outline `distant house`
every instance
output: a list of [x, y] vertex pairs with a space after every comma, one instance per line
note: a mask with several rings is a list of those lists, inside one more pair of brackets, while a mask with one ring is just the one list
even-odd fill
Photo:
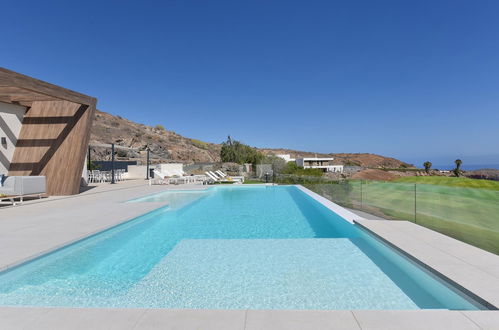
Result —
[[287, 162], [295, 162], [297, 166], [305, 168], [314, 168], [321, 169], [325, 172], [332, 172], [343, 173], [343, 165], [332, 165], [334, 158], [319, 158], [315, 157], [301, 158], [294, 159], [288, 154], [279, 154], [275, 156], [283, 159]]
[[332, 165], [334, 158], [324, 158], [310, 157], [308, 158], [298, 158], [295, 160], [297, 165], [304, 168], [311, 168], [320, 169], [326, 172], [336, 172], [343, 173], [343, 165]]

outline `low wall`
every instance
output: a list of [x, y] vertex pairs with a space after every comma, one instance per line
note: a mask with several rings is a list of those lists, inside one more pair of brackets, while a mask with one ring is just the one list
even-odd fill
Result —
[[125, 179], [146, 179], [147, 166], [145, 165], [129, 165], [128, 168], [128, 172], [125, 173], [124, 176]]

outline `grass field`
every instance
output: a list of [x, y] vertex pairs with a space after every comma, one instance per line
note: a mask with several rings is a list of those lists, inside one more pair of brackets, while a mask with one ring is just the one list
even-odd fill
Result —
[[367, 181], [369, 182], [352, 181], [342, 184], [316, 184], [306, 185], [311, 189], [341, 205], [362, 210], [390, 219], [409, 220], [489, 251], [499, 254], [499, 191], [495, 187], [497, 183], [493, 181], [468, 179], [463, 178], [427, 177], [409, 177], [396, 182]]
[[454, 177], [432, 176], [411, 176], [413, 177], [408, 177], [397, 179], [391, 182], [409, 183], [428, 184], [457, 187], [471, 188], [490, 189], [499, 191], [499, 181], [486, 180], [465, 178], [461, 177], [458, 178]]

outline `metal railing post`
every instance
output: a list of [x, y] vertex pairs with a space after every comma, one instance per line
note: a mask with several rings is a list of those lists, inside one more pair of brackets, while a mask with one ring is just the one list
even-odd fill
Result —
[[91, 164], [91, 148], [89, 144], [88, 149], [88, 159], [87, 170], [90, 170]]
[[414, 223], [416, 223], [417, 219], [417, 185], [415, 182], [414, 187]]
[[146, 180], [149, 180], [150, 170], [149, 166], [150, 160], [150, 150], [147, 146], [146, 152], [147, 150], [146, 163]]
[[363, 184], [361, 179], [360, 184], [360, 209], [363, 210]]
[[111, 184], [115, 184], [115, 176], [114, 163], [115, 157], [114, 155], [115, 151], [115, 147], [114, 143], [112, 144], [111, 145], [112, 158], [111, 161]]

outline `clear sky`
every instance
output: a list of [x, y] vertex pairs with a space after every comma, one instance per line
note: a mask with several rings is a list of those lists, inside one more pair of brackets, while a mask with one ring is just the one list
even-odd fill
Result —
[[425, 159], [437, 164], [450, 163], [459, 156], [466, 163], [499, 163], [499, 1], [423, 0], [260, 1], [188, 1], [16, 1], [1, 0], [2, 15], [0, 21], [0, 66], [97, 97], [99, 109], [149, 125], [163, 124], [167, 128], [185, 136], [212, 142], [222, 142], [228, 134], [250, 145], [261, 147], [282, 147], [321, 152], [370, 152], [399, 158], [420, 165]]

